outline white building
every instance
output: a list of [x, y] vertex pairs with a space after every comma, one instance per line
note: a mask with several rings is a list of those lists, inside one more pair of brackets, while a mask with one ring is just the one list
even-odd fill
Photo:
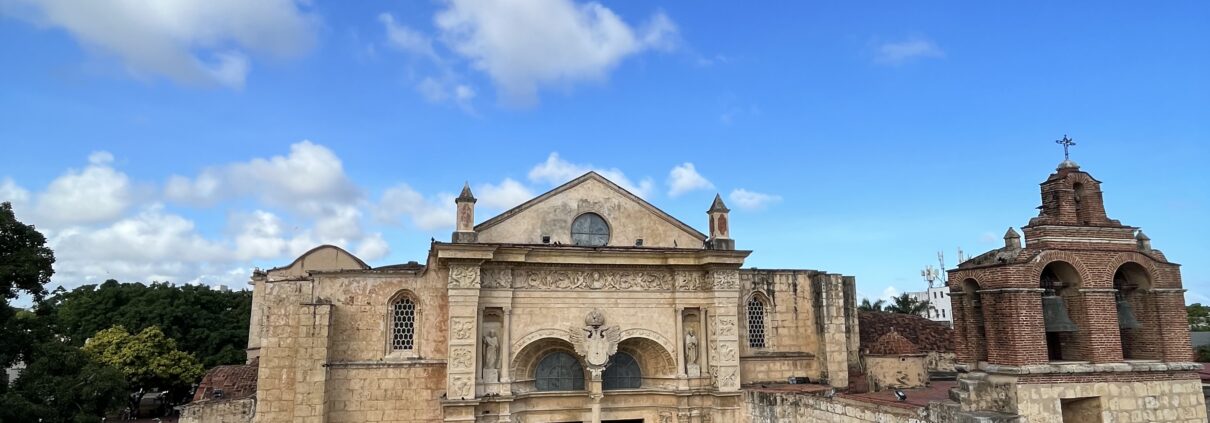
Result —
[[908, 295], [920, 301], [928, 301], [932, 307], [923, 316], [933, 321], [945, 322], [952, 325], [952, 311], [951, 300], [945, 282], [937, 283], [938, 271], [930, 265], [922, 271], [922, 275], [930, 285], [926, 291], [918, 292], [907, 292]]

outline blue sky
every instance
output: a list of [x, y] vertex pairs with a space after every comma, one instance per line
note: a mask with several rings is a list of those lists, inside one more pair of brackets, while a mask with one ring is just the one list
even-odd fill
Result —
[[1068, 133], [1077, 141], [1072, 157], [1102, 182], [1109, 216], [1144, 229], [1171, 260], [1182, 263], [1188, 302], [1210, 302], [1210, 228], [1210, 170], [1210, 6], [1203, 2], [987, 5], [958, 2], [839, 5], [798, 4], [763, 9], [740, 3], [586, 2], [572, 0], [387, 2], [205, 1], [84, 3], [49, 0], [0, 0], [0, 200], [14, 201], [19, 217], [47, 233], [59, 257], [55, 282], [69, 287], [110, 278], [243, 285], [252, 267], [281, 265], [320, 241], [341, 244], [377, 265], [424, 259], [430, 237], [447, 240], [453, 222], [453, 196], [466, 180], [480, 198], [480, 221], [589, 169], [598, 169], [680, 219], [705, 230], [705, 210], [717, 191], [729, 201], [737, 247], [754, 250], [748, 266], [820, 269], [857, 276], [861, 293], [872, 297], [924, 287], [918, 272], [943, 250], [951, 267], [959, 247], [971, 255], [999, 246], [1006, 227], [1025, 225], [1039, 203], [1038, 185], [1063, 157], [1054, 140]]

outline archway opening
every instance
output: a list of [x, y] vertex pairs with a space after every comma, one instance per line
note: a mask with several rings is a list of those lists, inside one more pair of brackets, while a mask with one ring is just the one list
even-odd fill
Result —
[[1039, 278], [1039, 285], [1042, 290], [1042, 310], [1048, 359], [1052, 361], [1064, 361], [1083, 360], [1085, 355], [1081, 344], [1079, 323], [1071, 317], [1083, 315], [1078, 289], [1082, 285], [1079, 273], [1071, 264], [1058, 260], [1047, 265], [1042, 271]]
[[539, 361], [535, 370], [535, 390], [540, 391], [581, 391], [585, 389], [585, 380], [583, 368], [578, 359], [566, 351], [554, 351], [548, 353]]
[[967, 339], [970, 346], [970, 350], [973, 354], [973, 358], [977, 361], [987, 360], [987, 353], [988, 349], [986, 327], [981, 296], [979, 292], [981, 286], [973, 279], [965, 279], [962, 284], [965, 300], [967, 304], [967, 308], [970, 312], [968, 319], [968, 329]]
[[1114, 273], [1113, 286], [1116, 291], [1115, 298], [1123, 359], [1153, 359], [1159, 357], [1158, 340], [1155, 330], [1157, 317], [1152, 310], [1154, 309], [1149, 293], [1152, 284], [1149, 272], [1140, 263], [1128, 262], [1121, 265]]

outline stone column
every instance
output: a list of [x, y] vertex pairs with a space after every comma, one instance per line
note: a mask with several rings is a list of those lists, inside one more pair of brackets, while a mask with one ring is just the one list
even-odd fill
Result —
[[1001, 288], [978, 291], [983, 301], [984, 316], [995, 316], [995, 319], [984, 321], [987, 332], [987, 361], [992, 364], [1016, 366], [1035, 364], [1045, 364], [1049, 362], [1047, 348], [1045, 327], [1041, 302], [1042, 288]]
[[450, 263], [448, 283], [449, 320], [450, 335], [448, 339], [447, 382], [447, 399], [451, 401], [470, 400], [475, 398], [475, 391], [479, 344], [478, 330], [480, 310], [478, 305], [480, 284], [480, 268], [476, 265], [460, 263]]
[[684, 359], [685, 351], [684, 339], [685, 335], [683, 324], [683, 307], [675, 307], [675, 342], [676, 350], [677, 378], [686, 378], [686, 360]]
[[320, 423], [326, 421], [326, 391], [328, 351], [332, 304], [308, 303], [299, 306], [296, 359], [293, 421]]
[[512, 345], [511, 334], [511, 307], [503, 307], [503, 313], [502, 332], [500, 352], [500, 360], [501, 382], [504, 383], [503, 390], [506, 395], [511, 393], [510, 387], [511, 379], [511, 349]]
[[1192, 360], [1193, 352], [1191, 344], [1184, 298], [1185, 289], [1177, 288], [1156, 288], [1151, 290], [1154, 297], [1158, 312], [1159, 329], [1162, 334], [1161, 341], [1163, 346], [1162, 353], [1162, 360], [1168, 362], [1187, 362]]
[[1097, 334], [1089, 337], [1086, 341], [1088, 347], [1085, 352], [1088, 361], [1095, 363], [1122, 362], [1123, 356], [1119, 324], [1116, 312], [1116, 289], [1085, 288], [1078, 290], [1081, 294], [1085, 316], [1084, 321], [1087, 326], [1079, 328], [1089, 334]]
[[839, 274], [820, 274], [812, 278], [813, 301], [817, 330], [820, 338], [819, 355], [821, 362], [821, 374], [832, 387], [848, 388], [848, 339], [846, 335], [847, 322], [845, 318], [843, 279]]
[[713, 335], [711, 339], [712, 357], [710, 364], [712, 385], [720, 392], [734, 392], [740, 390], [738, 322], [737, 314], [739, 299], [739, 275], [736, 269], [715, 269], [708, 274], [714, 293], [714, 304], [715, 312], [711, 316]]

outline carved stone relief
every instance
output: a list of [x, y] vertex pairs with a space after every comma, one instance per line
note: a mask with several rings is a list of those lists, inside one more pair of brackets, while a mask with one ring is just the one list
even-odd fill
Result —
[[699, 291], [709, 289], [709, 284], [705, 283], [705, 278], [702, 272], [683, 272], [676, 272], [676, 289], [680, 291]]
[[473, 354], [469, 347], [463, 346], [451, 347], [450, 355], [450, 367], [457, 369], [468, 369], [473, 368]]
[[474, 328], [474, 323], [472, 319], [466, 318], [454, 318], [452, 321], [453, 334], [455, 339], [470, 339]]
[[717, 290], [733, 290], [739, 288], [739, 274], [737, 270], [719, 270], [711, 273], [713, 280], [713, 288]]
[[493, 268], [489, 269], [483, 269], [482, 274], [482, 288], [511, 288], [512, 286], [513, 277], [512, 270], [508, 268]]
[[736, 322], [734, 316], [719, 316], [716, 321], [716, 325], [718, 329], [718, 336], [732, 336], [736, 334]]
[[472, 380], [472, 377], [467, 375], [456, 375], [451, 377], [451, 381], [450, 392], [446, 394], [448, 399], [461, 399], [472, 398], [474, 397]]
[[735, 348], [732, 344], [728, 343], [721, 343], [718, 348], [719, 352], [719, 356], [722, 362], [728, 363], [736, 361], [736, 352]]
[[617, 290], [670, 290], [674, 287], [672, 273], [665, 271], [637, 271], [577, 270], [517, 269], [512, 282], [514, 288], [523, 289], [594, 289]]
[[463, 265], [451, 265], [450, 269], [448, 285], [451, 288], [479, 288], [481, 283], [479, 268], [475, 266]]

